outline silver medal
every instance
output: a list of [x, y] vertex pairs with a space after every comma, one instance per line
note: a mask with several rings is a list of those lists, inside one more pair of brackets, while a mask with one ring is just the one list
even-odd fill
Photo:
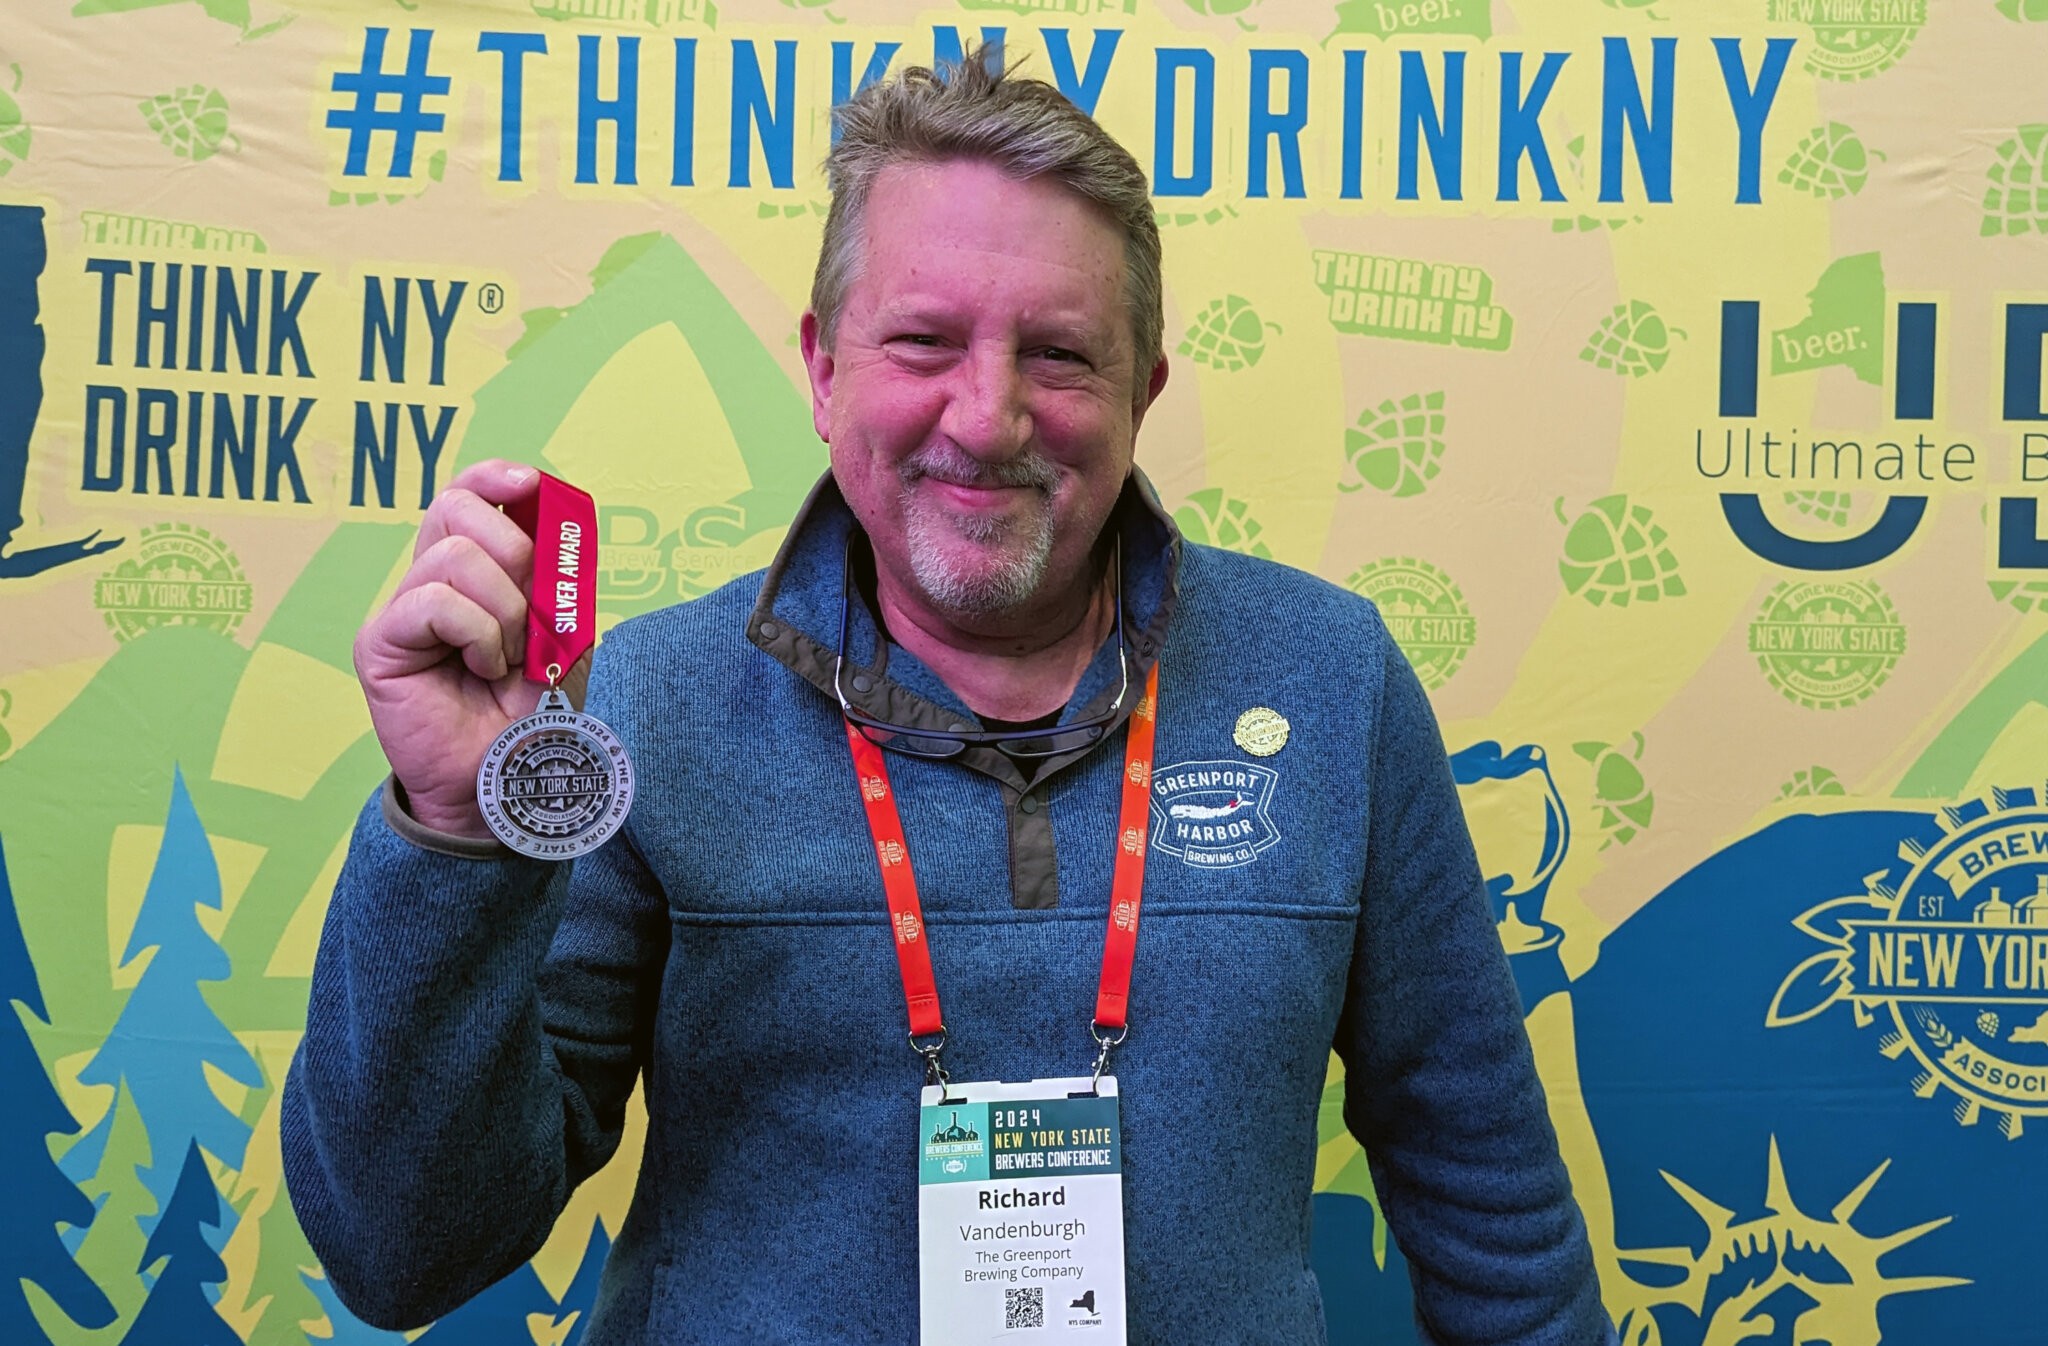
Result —
[[488, 825], [506, 845], [524, 855], [553, 860], [573, 859], [596, 850], [622, 826], [634, 798], [634, 772], [625, 748], [607, 724], [574, 710], [563, 692], [550, 687], [533, 713], [511, 724], [491, 745], [478, 769], [478, 803]]

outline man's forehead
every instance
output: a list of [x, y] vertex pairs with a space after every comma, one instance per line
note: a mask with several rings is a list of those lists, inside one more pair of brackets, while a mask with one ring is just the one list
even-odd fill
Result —
[[1039, 286], [1028, 289], [990, 284], [982, 277], [969, 286], [932, 285], [930, 275], [897, 278], [880, 272], [868, 278], [867, 308], [881, 321], [947, 320], [1000, 309], [1004, 317], [1033, 330], [1099, 335], [1109, 332], [1123, 317], [1117, 296], [1103, 296], [1089, 288], [1069, 297]]
[[893, 247], [914, 251], [934, 246], [983, 247], [1015, 254], [1039, 254], [1080, 263], [1120, 259], [1123, 239], [1115, 223], [1100, 205], [1051, 177], [1014, 178], [995, 165], [971, 160], [893, 162], [878, 173], [869, 191], [865, 212], [870, 223], [916, 220], [916, 231], [899, 228], [868, 229], [869, 249]]
[[1012, 179], [991, 164], [958, 162], [892, 164], [878, 175], [869, 197], [862, 260], [854, 285], [873, 308], [903, 315], [950, 310], [966, 303], [1005, 302], [1038, 322], [1096, 327], [1120, 304], [1124, 265], [1122, 240], [1113, 223], [1093, 203], [1050, 179]]

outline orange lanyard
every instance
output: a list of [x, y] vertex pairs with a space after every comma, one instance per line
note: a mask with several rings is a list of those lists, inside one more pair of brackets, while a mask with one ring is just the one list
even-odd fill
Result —
[[[1148, 672], [1144, 694], [1130, 714], [1110, 909], [1094, 1021], [1095, 1034], [1105, 1051], [1124, 1035], [1142, 899], [1157, 704], [1158, 666]], [[922, 908], [900, 816], [889, 780], [883, 751], [850, 722], [846, 725], [857, 779], [877, 853], [905, 995], [911, 1040], [945, 1034]], [[936, 1071], [937, 1047], [918, 1047]]]

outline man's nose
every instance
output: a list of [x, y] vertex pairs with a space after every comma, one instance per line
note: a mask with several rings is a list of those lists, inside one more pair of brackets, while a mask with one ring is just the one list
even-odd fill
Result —
[[942, 433], [968, 453], [987, 460], [1001, 460], [1015, 455], [1029, 443], [1034, 431], [1015, 351], [994, 343], [976, 344], [956, 368], [954, 384], [940, 427]]

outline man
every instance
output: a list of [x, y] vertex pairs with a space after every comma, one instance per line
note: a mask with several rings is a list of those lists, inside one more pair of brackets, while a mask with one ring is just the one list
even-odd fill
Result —
[[639, 799], [622, 835], [573, 865], [523, 859], [494, 842], [477, 809], [475, 772], [488, 744], [536, 699], [518, 674], [532, 544], [498, 511], [534, 490], [531, 470], [487, 463], [463, 473], [426, 515], [413, 570], [357, 642], [357, 666], [395, 781], [361, 819], [324, 931], [306, 1039], [287, 1086], [283, 1144], [295, 1206], [341, 1297], [372, 1324], [412, 1327], [447, 1312], [536, 1251], [574, 1186], [612, 1156], [636, 1079], [644, 1081], [650, 1128], [633, 1205], [610, 1256], [587, 1342], [907, 1343], [918, 1339], [917, 1085], [877, 853], [848, 753], [879, 742], [924, 906], [921, 928], [946, 1005], [944, 1068], [976, 1081], [1084, 1075], [1097, 1051], [1088, 1017], [1104, 946], [1131, 716], [1142, 701], [1154, 736], [1144, 894], [1128, 1040], [1119, 1049], [1129, 1340], [1146, 1343], [1315, 1342], [1324, 1334], [1307, 1244], [1319, 1100], [1332, 1044], [1349, 1064], [1348, 1123], [1370, 1149], [1383, 1205], [1415, 1274], [1419, 1318], [1434, 1341], [1592, 1344], [1611, 1337], [1446, 761], [1420, 686], [1367, 603], [1299, 572], [1181, 542], [1132, 461], [1136, 433], [1165, 382], [1157, 236], [1142, 170], [1049, 85], [1001, 76], [973, 58], [943, 79], [916, 70], [852, 100], [828, 168], [834, 199], [801, 346], [831, 464], [768, 572], [612, 631], [591, 680], [591, 705], [638, 758]]

